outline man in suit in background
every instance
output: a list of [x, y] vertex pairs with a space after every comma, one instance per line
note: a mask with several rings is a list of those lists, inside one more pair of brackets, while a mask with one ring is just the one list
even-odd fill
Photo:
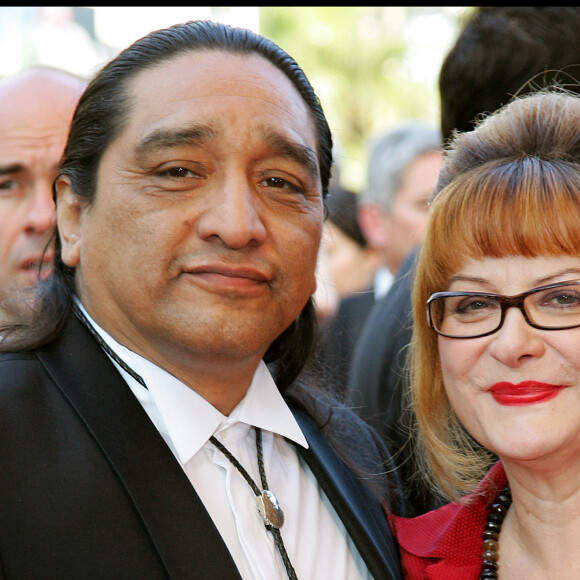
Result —
[[65, 71], [48, 67], [33, 67], [3, 78], [0, 82], [0, 304], [0, 323], [8, 319], [8, 300], [17, 299], [19, 292], [35, 286], [39, 276], [46, 277], [52, 265], [52, 251], [44, 253], [54, 225], [55, 215], [52, 186], [66, 141], [71, 118], [79, 98], [86, 85], [84, 80]]
[[427, 220], [428, 204], [442, 161], [441, 138], [437, 128], [417, 121], [403, 122], [369, 139], [369, 154], [366, 185], [361, 192], [358, 204], [358, 222], [365, 238], [371, 247], [375, 248], [379, 257], [373, 288], [375, 299], [379, 299], [386, 294], [405, 257], [423, 238]]
[[357, 201], [357, 221], [368, 248], [374, 255], [376, 266], [372, 283], [367, 290], [342, 299], [335, 316], [326, 326], [322, 335], [321, 358], [334, 390], [340, 397], [344, 398], [353, 355], [361, 332], [374, 303], [387, 293], [406, 255], [423, 237], [427, 220], [428, 200], [436, 180], [442, 158], [440, 133], [436, 127], [413, 121], [401, 123], [378, 134], [369, 140], [369, 157], [367, 167], [367, 182]]
[[[339, 185], [331, 186], [327, 204], [328, 212], [319, 259], [319, 268], [324, 262], [328, 268], [329, 276], [326, 285], [336, 289], [340, 298], [337, 311], [324, 321], [319, 318], [321, 342], [319, 357], [323, 365], [322, 370], [332, 384], [333, 393], [341, 400], [344, 396], [344, 388], [352, 353], [358, 336], [374, 303], [373, 282], [376, 270], [379, 252], [367, 243], [358, 224], [358, 199], [360, 195], [344, 189]], [[325, 288], [325, 281], [319, 276], [317, 292], [314, 298], [318, 307], [319, 288]]]
[[0, 560], [5, 578], [274, 579], [401, 579], [398, 553], [382, 506], [396, 490], [388, 453], [376, 435], [355, 414], [328, 401], [302, 375], [316, 336], [314, 305], [315, 270], [332, 159], [331, 133], [316, 95], [299, 66], [275, 44], [251, 31], [206, 21], [195, 21], [151, 33], [121, 53], [95, 76], [78, 104], [56, 184], [58, 229], [55, 269], [42, 288], [37, 318], [6, 330], [0, 356], [0, 423], [3, 429], [0, 451]]

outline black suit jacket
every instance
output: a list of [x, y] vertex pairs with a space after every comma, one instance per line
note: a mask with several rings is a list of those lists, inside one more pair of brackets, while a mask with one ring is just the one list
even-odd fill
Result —
[[394, 449], [402, 440], [399, 425], [402, 412], [402, 399], [408, 383], [405, 373], [406, 355], [412, 332], [411, 309], [411, 285], [414, 257], [414, 253], [404, 261], [389, 290], [385, 296], [376, 301], [361, 332], [353, 356], [347, 388], [346, 402], [356, 409]]
[[[180, 579], [227, 580], [241, 577], [212, 520], [176, 459], [110, 360], [74, 316], [59, 339], [33, 352], [0, 355], [0, 579], [127, 580]], [[401, 578], [397, 551], [380, 505], [340, 461], [307, 414], [295, 412], [311, 449], [299, 450], [325, 490], [370, 569], [377, 579]]]
[[376, 430], [390, 450], [398, 467], [405, 493], [405, 514], [409, 517], [418, 515], [442, 505], [444, 499], [433, 495], [416, 475], [416, 468], [409, 440], [409, 427], [411, 420], [408, 395], [409, 386], [406, 357], [412, 334], [412, 309], [411, 294], [415, 259], [418, 252], [417, 247], [403, 262], [387, 294], [375, 303], [368, 317], [353, 354], [345, 396], [346, 404], [351, 407]]
[[359, 337], [375, 301], [373, 287], [345, 298], [340, 301], [337, 312], [329, 322], [320, 329], [321, 341], [319, 358], [329, 379], [329, 383], [340, 400], [344, 399], [352, 359]]

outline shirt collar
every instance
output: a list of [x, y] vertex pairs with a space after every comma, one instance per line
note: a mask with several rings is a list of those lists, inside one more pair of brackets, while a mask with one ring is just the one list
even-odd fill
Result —
[[386, 268], [381, 268], [376, 271], [374, 280], [375, 300], [379, 299], [386, 295], [393, 283], [394, 279], [394, 275]]
[[[280, 393], [265, 363], [260, 361], [247, 393], [229, 416], [225, 416], [200, 395], [162, 368], [120, 344], [97, 324], [90, 316], [78, 300], [77, 303], [94, 328], [112, 350], [132, 369], [142, 377], [156, 406], [162, 417], [178, 457], [183, 464], [187, 463], [207, 442], [210, 437], [217, 431], [239, 422], [273, 432], [308, 449], [308, 444], [295, 418]], [[127, 374], [123, 373], [126, 380], [138, 383]]]

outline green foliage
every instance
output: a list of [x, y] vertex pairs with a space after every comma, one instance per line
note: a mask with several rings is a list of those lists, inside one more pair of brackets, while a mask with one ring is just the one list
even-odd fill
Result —
[[434, 74], [430, 79], [417, 79], [409, 72], [408, 57], [413, 44], [404, 36], [405, 27], [418, 10], [434, 10], [430, 8], [404, 7], [269, 7], [260, 8], [260, 32], [276, 42], [297, 60], [311, 81], [319, 96], [332, 129], [337, 148], [336, 156], [343, 184], [357, 191], [364, 183], [367, 140], [376, 132], [394, 124], [399, 120], [411, 118], [439, 124], [439, 107]]

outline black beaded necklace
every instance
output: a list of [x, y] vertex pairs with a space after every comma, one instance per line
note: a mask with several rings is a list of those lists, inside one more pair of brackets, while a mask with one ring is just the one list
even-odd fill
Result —
[[[279, 551], [290, 580], [298, 580], [286, 550], [281, 536], [280, 529], [284, 522], [284, 514], [275, 495], [268, 488], [263, 460], [262, 439], [261, 428], [255, 427], [257, 456], [258, 464], [263, 491], [261, 491], [246, 470], [221, 442], [212, 435], [209, 440], [232, 463], [248, 483], [255, 495], [257, 508], [267, 530], [272, 533], [276, 545]], [[144, 388], [149, 390], [143, 378], [123, 361], [107, 344], [75, 303], [73, 309], [77, 317], [89, 331], [104, 351]]]
[[510, 489], [508, 485], [501, 491], [491, 509], [486, 519], [483, 536], [482, 566], [479, 580], [493, 580], [498, 579], [499, 567], [498, 563], [499, 557], [499, 537], [503, 521], [512, 502], [512, 498]]

